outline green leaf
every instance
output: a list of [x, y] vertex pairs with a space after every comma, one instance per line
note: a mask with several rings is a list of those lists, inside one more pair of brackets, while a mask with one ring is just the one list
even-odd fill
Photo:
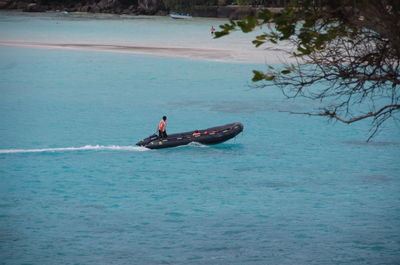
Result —
[[262, 41], [266, 39], [267, 36], [268, 38], [268, 35], [266, 34], [262, 34], [264, 35], [260, 35], [256, 36], [256, 39]]
[[277, 44], [277, 41], [274, 39], [270, 39], [270, 40], [273, 44]]
[[253, 31], [253, 30], [258, 24], [258, 20], [253, 16], [249, 16], [242, 20], [237, 22], [237, 25], [241, 28], [242, 32], [247, 33]]
[[258, 82], [264, 79], [265, 77], [264, 73], [256, 70], [253, 70], [254, 75], [252, 79], [253, 82]]
[[263, 10], [258, 14], [258, 18], [263, 20], [263, 23], [265, 23], [269, 22], [272, 18], [272, 13], [269, 9], [265, 9]]
[[215, 32], [215, 37], [213, 38], [219, 38], [229, 34], [229, 31], [221, 31], [219, 32]]
[[258, 47], [265, 43], [265, 41], [253, 40], [252, 43], [256, 46], [254, 47]]
[[232, 31], [235, 30], [237, 25], [234, 21], [230, 21], [230, 24], [227, 23], [219, 26], [222, 30], [223, 31], [219, 31], [215, 32], [215, 37], [213, 38], [219, 38], [229, 34], [231, 30]]

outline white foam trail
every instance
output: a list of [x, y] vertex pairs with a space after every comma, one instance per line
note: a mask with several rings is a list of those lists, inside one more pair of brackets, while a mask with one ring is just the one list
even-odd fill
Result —
[[96, 150], [110, 150], [131, 151], [143, 151], [150, 150], [144, 147], [134, 146], [120, 146], [112, 145], [108, 146], [96, 145], [85, 145], [87, 146], [78, 147], [74, 147], [54, 148], [30, 149], [0, 149], [0, 154], [21, 153], [31, 153], [52, 152], [77, 151]]
[[189, 142], [191, 143], [187, 144], [187, 146], [202, 147], [209, 147], [206, 145], [202, 144], [198, 142]]

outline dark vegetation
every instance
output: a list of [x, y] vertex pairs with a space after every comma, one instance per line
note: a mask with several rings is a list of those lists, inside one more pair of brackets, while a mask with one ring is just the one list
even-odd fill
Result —
[[[290, 0], [0, 0], [0, 9], [21, 9], [32, 12], [39, 12], [51, 10], [62, 10], [74, 12], [78, 11], [85, 12], [92, 12], [96, 13], [100, 12], [109, 13], [158, 14], [165, 14], [170, 11], [183, 12], [192, 13], [196, 7], [222, 7], [236, 5], [236, 6], [267, 7], [281, 7], [289, 5]], [[211, 12], [208, 16], [212, 16]], [[319, 1], [323, 0], [315, 0]]]

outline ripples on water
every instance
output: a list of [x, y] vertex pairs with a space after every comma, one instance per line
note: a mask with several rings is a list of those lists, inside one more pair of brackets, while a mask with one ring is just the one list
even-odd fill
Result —
[[[276, 90], [249, 90], [247, 86], [252, 70], [264, 65], [214, 63], [109, 53], [25, 49], [0, 47], [0, 125], [0, 263], [13, 264], [266, 264], [397, 264], [399, 260], [400, 242], [399, 136], [397, 127], [389, 125], [372, 143], [366, 143], [369, 123], [346, 126], [338, 123], [328, 124], [322, 119], [286, 114], [278, 110], [307, 108], [309, 103], [285, 101]], [[110, 41], [145, 30], [146, 25], [157, 25], [157, 19], [144, 24], [110, 20], [64, 21], [51, 18], [62, 24], [45, 24], [39, 13], [39, 21], [33, 17], [0, 17], [0, 36], [30, 39], [40, 38], [42, 30], [47, 32], [46, 38], [75, 38], [82, 36]], [[168, 115], [168, 133], [185, 131], [240, 121], [246, 126], [243, 133], [228, 143], [212, 146], [193, 145], [161, 150], [147, 150], [133, 144], [153, 133], [162, 115]], [[201, 20], [187, 26], [199, 34], [209, 29], [214, 20]], [[172, 25], [165, 20], [162, 29], [175, 30], [177, 38], [186, 32], [175, 20]], [[115, 24], [128, 23], [117, 34]], [[136, 34], [137, 38], [158, 31], [156, 26], [144, 35]]]

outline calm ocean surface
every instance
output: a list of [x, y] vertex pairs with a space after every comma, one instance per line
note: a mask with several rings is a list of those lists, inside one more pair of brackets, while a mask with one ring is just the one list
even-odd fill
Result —
[[[97, 52], [0, 47], [0, 264], [237, 264], [400, 264], [400, 132], [398, 124], [389, 123], [372, 143], [366, 144], [369, 122], [363, 122], [349, 126], [320, 119], [286, 114], [278, 110], [306, 110], [314, 105], [308, 101], [286, 101], [277, 89], [249, 89], [251, 69], [262, 69], [262, 64], [221, 63], [130, 54]], [[164, 42], [176, 37], [178, 43], [196, 42], [195, 36], [209, 41], [209, 27], [222, 21], [197, 19], [181, 24], [166, 18], [128, 19], [84, 16], [77, 18], [60, 17], [46, 14], [33, 15], [0, 13], [0, 40], [49, 41], [100, 41], [122, 43]], [[136, 142], [153, 133], [162, 115], [168, 115], [168, 133], [199, 129], [239, 121], [245, 125], [244, 132], [235, 139], [215, 146], [188, 146], [162, 150], [148, 150], [134, 146]]]

